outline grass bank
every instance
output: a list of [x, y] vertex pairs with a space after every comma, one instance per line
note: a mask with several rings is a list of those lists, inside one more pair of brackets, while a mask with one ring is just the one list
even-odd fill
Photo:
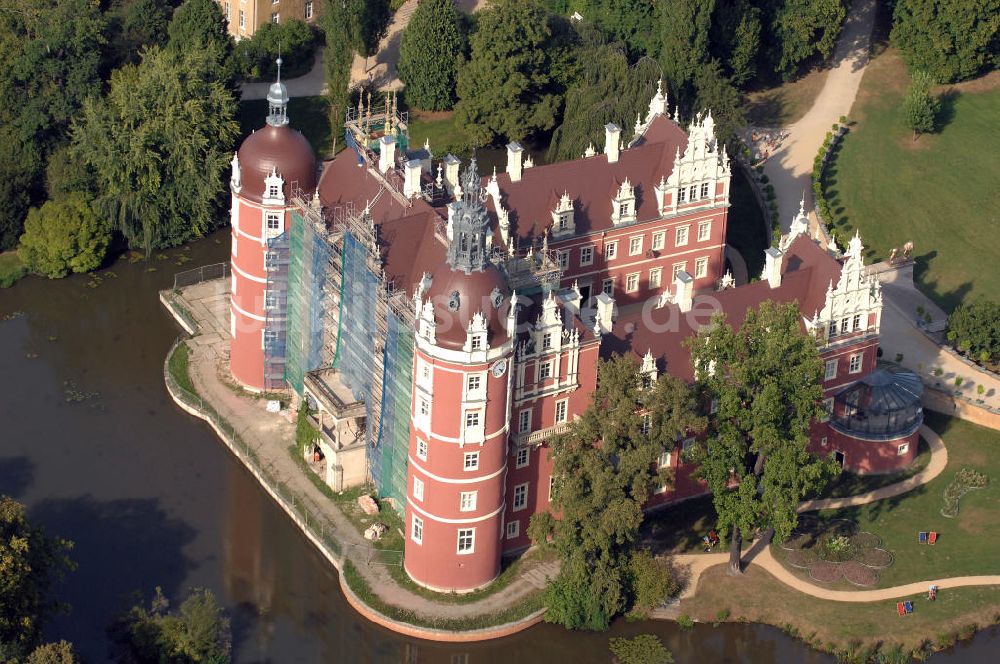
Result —
[[[822, 519], [843, 518], [855, 521], [861, 530], [875, 533], [883, 539], [883, 547], [893, 553], [894, 563], [881, 572], [877, 587], [888, 587], [929, 579], [971, 575], [1000, 573], [1000, 560], [997, 556], [1000, 543], [1000, 491], [1000, 432], [980, 427], [956, 418], [927, 412], [926, 423], [941, 436], [948, 451], [949, 461], [944, 471], [932, 481], [906, 494], [853, 508], [818, 512]], [[961, 499], [959, 517], [952, 519], [941, 516], [945, 490], [961, 468], [972, 468], [987, 475], [990, 481], [986, 488], [970, 492]], [[918, 544], [918, 531], [937, 531], [940, 537], [934, 546]]]
[[773, 625], [817, 648], [835, 653], [860, 652], [874, 644], [901, 645], [907, 654], [915, 649], [928, 650], [951, 646], [960, 637], [969, 639], [976, 630], [996, 623], [1000, 617], [1000, 587], [994, 586], [956, 589], [941, 593], [935, 603], [915, 598], [915, 612], [902, 618], [896, 614], [896, 600], [861, 603], [846, 603], [820, 600], [789, 588], [758, 567], [750, 566], [743, 576], [738, 578], [727, 575], [725, 566], [712, 567], [702, 575], [696, 595], [681, 602], [680, 610], [699, 620], [713, 623], [719, 611], [725, 609], [730, 612], [730, 620], [756, 622]]
[[26, 274], [26, 270], [20, 259], [15, 251], [9, 251], [0, 253], [0, 288], [10, 287]]
[[826, 81], [829, 70], [825, 68], [817, 68], [792, 81], [770, 88], [750, 92], [747, 96], [747, 111], [749, 123], [754, 126], [767, 127], [783, 127], [791, 124], [802, 118], [812, 105]]
[[921, 289], [948, 312], [969, 296], [983, 296], [1000, 301], [1000, 281], [987, 266], [1000, 264], [1000, 242], [992, 241], [998, 221], [995, 204], [997, 155], [1000, 151], [1000, 134], [995, 129], [1000, 117], [1000, 79], [984, 77], [981, 86], [965, 85], [944, 90], [939, 133], [914, 138], [904, 124], [901, 107], [910, 78], [896, 50], [890, 49], [871, 61], [865, 72], [851, 118], [857, 121], [828, 172], [827, 192], [838, 237], [848, 237], [859, 229], [872, 259], [886, 259], [891, 249], [911, 240], [915, 243], [915, 278]]

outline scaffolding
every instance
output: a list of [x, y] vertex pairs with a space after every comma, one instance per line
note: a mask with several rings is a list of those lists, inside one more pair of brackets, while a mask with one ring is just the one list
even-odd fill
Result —
[[332, 273], [335, 246], [320, 215], [303, 215], [301, 207], [292, 211], [293, 222], [289, 234], [288, 296], [285, 370], [284, 377], [287, 384], [298, 394], [302, 394], [305, 375], [310, 371], [332, 366], [332, 354], [326, 332], [327, 312], [337, 304], [331, 294], [334, 287]]
[[274, 237], [268, 238], [265, 259], [266, 280], [264, 309], [265, 313], [263, 346], [264, 350], [264, 390], [271, 390], [286, 388], [285, 377], [286, 344], [287, 334], [287, 310], [289, 254], [288, 231]]

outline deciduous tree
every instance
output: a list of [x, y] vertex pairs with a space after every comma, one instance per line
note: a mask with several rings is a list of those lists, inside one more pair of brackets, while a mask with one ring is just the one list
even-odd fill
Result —
[[499, 0], [478, 14], [478, 28], [471, 38], [471, 57], [459, 73], [457, 81], [458, 103], [456, 107], [457, 121], [477, 146], [491, 145], [499, 139], [523, 139], [541, 130], [551, 129], [555, 124], [560, 99], [559, 90], [554, 89], [553, 62], [558, 55], [552, 47], [552, 32], [546, 12], [531, 0]]
[[845, 0], [783, 0], [783, 2], [772, 4], [773, 10], [771, 25], [771, 32], [775, 49], [774, 60], [775, 70], [786, 78], [793, 76], [797, 71], [801, 63], [816, 54], [826, 58], [832, 53], [846, 13]]
[[80, 193], [72, 193], [57, 201], [47, 201], [39, 208], [34, 208], [29, 212], [18, 250], [18, 255], [28, 270], [52, 278], [64, 277], [71, 272], [78, 273], [87, 272], [98, 268], [104, 259], [110, 242], [110, 224], [95, 212], [89, 199]]
[[458, 71], [465, 58], [466, 39], [460, 26], [458, 13], [453, 0], [424, 0], [418, 6], [402, 36], [398, 69], [400, 78], [406, 85], [406, 99], [409, 104], [417, 108], [429, 110], [447, 110], [452, 108], [456, 100], [455, 89]]
[[205, 53], [208, 57], [210, 73], [213, 78], [220, 81], [227, 87], [236, 92], [239, 67], [233, 55], [234, 47], [233, 40], [227, 31], [226, 22], [220, 5], [213, 0], [186, 0], [174, 11], [168, 27], [168, 35], [167, 48], [177, 54], [182, 54], [197, 50]]
[[700, 65], [707, 60], [709, 53], [709, 36], [715, 0], [672, 0], [660, 3], [659, 32], [660, 39], [659, 60], [670, 89], [678, 96], [685, 96], [692, 81]]
[[65, 540], [46, 536], [41, 528], [28, 522], [25, 507], [8, 496], [0, 496], [0, 644], [9, 643], [20, 649], [29, 650], [37, 645], [44, 622], [61, 606], [49, 595], [53, 581], [74, 568], [68, 554], [73, 544]]
[[1000, 55], [1000, 0], [897, 0], [893, 16], [892, 41], [901, 51], [909, 67], [926, 71], [940, 82], [953, 82], [969, 78], [986, 69], [995, 66]]
[[779, 538], [787, 538], [797, 522], [797, 504], [808, 491], [820, 487], [834, 469], [831, 461], [818, 459], [807, 453], [810, 424], [822, 414], [822, 366], [815, 339], [801, 331], [798, 305], [765, 302], [756, 310], [750, 309], [740, 329], [735, 329], [719, 316], [709, 331], [698, 336], [692, 343], [692, 360], [700, 382], [708, 396], [718, 400], [717, 412], [710, 420], [707, 438], [693, 448], [692, 458], [699, 463], [698, 475], [707, 481], [718, 516], [718, 529], [723, 537], [731, 535], [730, 568], [733, 573], [741, 572], [740, 556], [743, 535], [759, 528], [772, 528]]
[[153, 48], [145, 51], [140, 65], [127, 65], [113, 74], [108, 94], [104, 98], [87, 100], [74, 134], [75, 147], [86, 165], [93, 170], [99, 192], [98, 203], [132, 247], [150, 252], [155, 248], [171, 246], [201, 236], [222, 222], [223, 175], [228, 169], [239, 128], [235, 118], [237, 101], [219, 78], [213, 55], [199, 49], [182, 52]]
[[148, 609], [142, 605], [134, 606], [119, 622], [113, 630], [117, 641], [128, 650], [135, 660], [145, 662], [230, 662], [231, 640], [230, 622], [210, 590], [194, 589], [182, 603], [177, 612], [169, 612], [169, 602], [160, 589], [157, 589]]
[[715, 133], [719, 141], [724, 144], [730, 144], [736, 132], [746, 124], [744, 96], [733, 84], [731, 80], [723, 71], [718, 61], [714, 59], [699, 66], [694, 78], [695, 100], [692, 110], [696, 112], [711, 111], [716, 127]]
[[636, 111], [645, 110], [656, 89], [661, 74], [658, 64], [651, 58], [643, 58], [630, 67], [626, 53], [613, 44], [584, 47], [579, 54], [580, 70], [577, 81], [567, 90], [562, 123], [554, 131], [547, 155], [547, 161], [551, 162], [580, 157], [589, 144], [602, 145], [605, 124], [613, 122], [627, 130], [634, 123]]
[[911, 82], [902, 106], [904, 120], [908, 128], [912, 129], [914, 141], [921, 133], [932, 133], [936, 127], [937, 119], [941, 104], [940, 99], [930, 92], [934, 82], [929, 74], [919, 69], [911, 73]]
[[627, 610], [646, 611], [672, 589], [672, 579], [651, 556], [638, 550], [638, 532], [643, 516], [642, 510], [653, 487], [672, 481], [667, 471], [657, 469], [655, 463], [661, 452], [672, 449], [684, 434], [703, 425], [693, 393], [684, 382], [665, 374], [652, 385], [644, 385], [635, 357], [617, 357], [600, 363], [598, 383], [590, 406], [565, 434], [555, 437], [551, 443], [555, 486], [552, 504], [560, 519], [536, 514], [530, 530], [539, 542], [549, 539], [540, 523], [553, 526], [552, 542], [562, 561], [559, 574], [546, 590], [547, 620], [572, 629], [605, 629], [612, 617]]
[[1000, 363], [1000, 304], [986, 300], [961, 303], [948, 318], [948, 338], [961, 351], [967, 353], [977, 361], [984, 363]]

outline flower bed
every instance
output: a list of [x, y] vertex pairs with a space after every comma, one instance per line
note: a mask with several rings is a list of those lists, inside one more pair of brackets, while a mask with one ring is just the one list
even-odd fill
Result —
[[956, 473], [954, 479], [944, 491], [944, 506], [941, 511], [942, 516], [949, 518], [954, 518], [958, 517], [960, 499], [967, 493], [972, 490], [985, 488], [989, 482], [986, 475], [975, 470], [967, 468], [963, 468]]
[[868, 532], [858, 532], [856, 523], [841, 519], [825, 522], [813, 517], [802, 517], [798, 526], [789, 538], [779, 544], [786, 552], [786, 561], [790, 566], [807, 571], [811, 579], [820, 583], [834, 583], [843, 579], [856, 586], [871, 587], [877, 583], [879, 576], [878, 571], [889, 567], [893, 561], [892, 553], [881, 548], [881, 540], [876, 534]]

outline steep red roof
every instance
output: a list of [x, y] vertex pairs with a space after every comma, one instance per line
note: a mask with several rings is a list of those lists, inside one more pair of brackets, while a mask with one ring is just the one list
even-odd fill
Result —
[[683, 152], [687, 144], [687, 133], [666, 116], [656, 116], [643, 136], [633, 147], [622, 150], [617, 163], [609, 164], [607, 156], [601, 153], [592, 157], [532, 167], [524, 170], [520, 181], [512, 182], [506, 172], [497, 174], [504, 207], [509, 211], [512, 226], [521, 241], [540, 237], [551, 224], [551, 213], [562, 194], [566, 191], [574, 201], [575, 211], [574, 220], [578, 234], [612, 228], [611, 201], [626, 177], [634, 187], [637, 200], [637, 216], [641, 221], [660, 217], [653, 187], [671, 173], [678, 148]]
[[682, 315], [676, 305], [670, 304], [658, 309], [640, 304], [623, 308], [613, 326], [612, 335], [603, 341], [602, 354], [633, 352], [640, 357], [650, 350], [660, 367], [681, 378], [693, 380], [689, 351], [683, 341], [696, 334], [700, 327], [709, 323], [714, 312], [724, 312], [728, 323], [737, 328], [742, 325], [748, 310], [758, 308], [766, 300], [782, 303], [796, 301], [804, 317], [811, 317], [824, 306], [828, 286], [839, 279], [841, 263], [826, 252], [807, 236], [800, 236], [791, 243], [782, 260], [782, 281], [778, 288], [772, 289], [765, 279], [727, 290], [696, 295], [691, 312]]

